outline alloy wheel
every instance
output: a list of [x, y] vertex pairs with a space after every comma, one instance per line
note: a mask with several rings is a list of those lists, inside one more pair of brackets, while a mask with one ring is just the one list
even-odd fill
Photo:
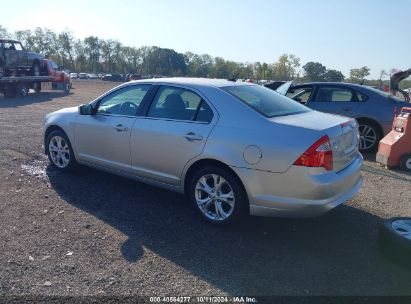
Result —
[[360, 134], [359, 143], [359, 149], [362, 150], [367, 150], [373, 147], [376, 143], [378, 136], [375, 129], [369, 125], [365, 124], [363, 125], [359, 125], [359, 136]]
[[60, 168], [64, 168], [69, 164], [70, 160], [70, 149], [67, 142], [66, 141], [63, 137], [56, 135], [51, 138], [49, 144], [49, 152], [51, 159], [56, 166]]
[[214, 221], [223, 221], [229, 218], [234, 211], [235, 201], [234, 191], [229, 183], [221, 176], [217, 174], [207, 174], [199, 178], [195, 187], [195, 197], [197, 205], [202, 213], [208, 218]]

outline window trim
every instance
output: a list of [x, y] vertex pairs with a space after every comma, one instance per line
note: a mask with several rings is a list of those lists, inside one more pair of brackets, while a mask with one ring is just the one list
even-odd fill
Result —
[[[340, 103], [345, 102], [349, 103], [360, 102], [357, 97], [355, 93], [356, 93], [356, 90], [346, 86], [326, 85], [318, 85], [317, 89], [315, 93], [315, 97], [313, 101], [312, 102], [325, 104], [330, 103]], [[317, 98], [319, 91], [323, 88], [328, 88], [335, 89], [346, 90], [350, 91], [352, 95], [352, 99], [354, 99], [355, 100], [347, 101], [318, 101]]]
[[[130, 84], [123, 86], [115, 88], [111, 90], [91, 103], [93, 107], [93, 115], [109, 116], [118, 117], [138, 117], [142, 115], [143, 109], [145, 104], [150, 97], [154, 88], [153, 84], [149, 83], [140, 83], [136, 84]], [[142, 100], [135, 115], [123, 115], [119, 114], [101, 113], [98, 112], [98, 108], [100, 107], [101, 103], [104, 99], [117, 92], [124, 89], [137, 87], [143, 85], [149, 85], [150, 87], [146, 94]]]

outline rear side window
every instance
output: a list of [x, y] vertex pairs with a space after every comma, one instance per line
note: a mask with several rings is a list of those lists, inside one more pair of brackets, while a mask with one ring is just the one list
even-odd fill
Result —
[[255, 110], [267, 117], [272, 117], [289, 115], [311, 111], [310, 109], [293, 100], [267, 88], [257, 85], [238, 85], [236, 86], [223, 87], [222, 89], [242, 101]]
[[321, 102], [345, 102], [356, 101], [356, 99], [354, 95], [352, 90], [343, 88], [329, 87], [320, 87], [318, 92], [317, 95], [316, 101]]
[[162, 86], [158, 91], [151, 105], [147, 116], [150, 117], [167, 119], [189, 121], [211, 122], [213, 116], [213, 112], [206, 102], [197, 94], [189, 90], [180, 87]]

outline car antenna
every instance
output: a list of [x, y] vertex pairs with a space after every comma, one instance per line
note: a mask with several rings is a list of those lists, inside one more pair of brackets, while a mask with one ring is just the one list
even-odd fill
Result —
[[234, 77], [226, 79], [229, 81], [236, 82], [238, 75], [239, 77], [240, 72], [237, 72]]

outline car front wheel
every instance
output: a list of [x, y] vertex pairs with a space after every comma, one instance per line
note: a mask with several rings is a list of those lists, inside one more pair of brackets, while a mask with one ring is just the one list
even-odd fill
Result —
[[65, 133], [59, 130], [50, 132], [50, 133], [47, 137], [46, 144], [48, 157], [52, 165], [59, 170], [64, 171], [69, 171], [75, 168], [76, 162], [73, 151], [72, 147], [68, 138]]
[[232, 173], [225, 169], [217, 167], [205, 167], [194, 174], [189, 192], [190, 199], [196, 209], [207, 222], [218, 225], [234, 222], [238, 221], [246, 215], [248, 210], [248, 203], [247, 196], [238, 178]]

